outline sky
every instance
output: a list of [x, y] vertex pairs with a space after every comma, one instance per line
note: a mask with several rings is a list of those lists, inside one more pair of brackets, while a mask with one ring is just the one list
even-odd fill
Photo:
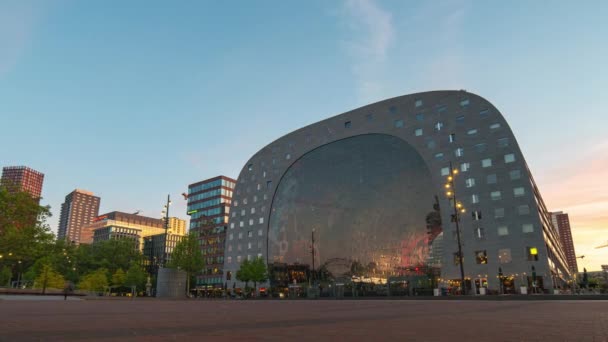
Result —
[[375, 1], [371, 0], [321, 1], [152, 1], [0, 0], [0, 166], [26, 165], [45, 173], [43, 203], [52, 206], [51, 228], [56, 231], [60, 206], [67, 194], [77, 188], [89, 190], [101, 197], [101, 213], [117, 210], [158, 217], [168, 193], [174, 198], [171, 214], [185, 219], [186, 203], [180, 195], [192, 183], [221, 174], [235, 177], [249, 157], [270, 142], [300, 127], [383, 99], [416, 92], [443, 89], [465, 89], [489, 100], [502, 112], [514, 132], [549, 209], [569, 212], [577, 255], [585, 255], [578, 266], [598, 271], [601, 264], [608, 264], [608, 249], [593, 248], [608, 241], [608, 139], [607, 135], [608, 81], [608, 1], [535, 1]]

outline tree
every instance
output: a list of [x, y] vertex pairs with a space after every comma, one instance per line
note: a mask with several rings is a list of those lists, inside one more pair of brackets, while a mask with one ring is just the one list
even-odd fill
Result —
[[249, 273], [251, 282], [254, 282], [254, 294], [257, 290], [257, 284], [264, 282], [268, 279], [268, 274], [266, 265], [262, 257], [258, 257], [251, 261], [248, 266], [250, 269]]
[[135, 262], [132, 262], [129, 267], [125, 275], [124, 282], [124, 286], [130, 287], [135, 286], [139, 290], [145, 289], [145, 285], [147, 280], [147, 274], [143, 268]]
[[80, 289], [95, 292], [103, 292], [108, 286], [108, 281], [107, 276], [108, 270], [104, 268], [100, 268], [84, 276], [82, 280], [80, 281], [79, 286]]
[[124, 286], [126, 276], [124, 271], [120, 268], [112, 275], [111, 281], [112, 285], [119, 288]]
[[11, 269], [7, 266], [3, 266], [0, 270], [0, 287], [6, 286], [10, 286], [10, 284], [9, 283], [12, 277], [12, 273]]
[[201, 271], [204, 266], [204, 262], [198, 241], [198, 239], [194, 232], [184, 237], [182, 241], [178, 242], [171, 255], [171, 259], [167, 267], [183, 270], [187, 273], [187, 293], [190, 293], [190, 278]]
[[34, 283], [34, 287], [38, 288], [42, 288], [42, 293], [45, 294], [47, 288], [62, 289], [65, 285], [65, 280], [62, 275], [56, 272], [49, 263], [44, 263], [40, 273], [36, 279]]
[[245, 288], [249, 287], [248, 286], [248, 282], [252, 280], [250, 262], [248, 259], [244, 259], [246, 260], [243, 260], [236, 274], [236, 279], [242, 282], [245, 282]]

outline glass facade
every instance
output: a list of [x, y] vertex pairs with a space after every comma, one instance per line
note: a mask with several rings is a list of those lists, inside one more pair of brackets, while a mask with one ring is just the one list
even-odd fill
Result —
[[284, 287], [294, 283], [309, 281], [318, 282], [321, 288], [328, 289], [330, 284], [341, 283], [365, 293], [386, 290], [386, 281], [396, 281], [412, 272], [425, 279], [441, 259], [437, 252], [442, 249], [435, 242], [442, 235], [441, 220], [435, 200], [430, 172], [418, 152], [403, 140], [389, 135], [371, 134], [347, 138], [321, 147], [303, 156], [290, 167], [281, 180], [276, 191], [270, 217], [268, 239], [268, 258], [271, 274], [271, 287]]

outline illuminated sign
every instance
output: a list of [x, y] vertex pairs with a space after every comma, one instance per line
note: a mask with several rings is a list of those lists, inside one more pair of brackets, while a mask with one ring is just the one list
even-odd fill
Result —
[[93, 219], [92, 221], [95, 222], [101, 221], [107, 219], [107, 215], [101, 215], [103, 216], [99, 216]]
[[191, 215], [198, 212], [198, 210], [191, 210], [187, 212], [187, 215]]
[[538, 253], [538, 251], [536, 247], [531, 247], [530, 250], [530, 254], [533, 255], [537, 255]]

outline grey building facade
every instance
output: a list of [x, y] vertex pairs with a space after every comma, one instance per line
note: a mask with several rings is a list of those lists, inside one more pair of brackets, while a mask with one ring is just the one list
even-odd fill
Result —
[[280, 138], [263, 148], [248, 160], [239, 175], [232, 200], [225, 247], [224, 278], [228, 288], [244, 286], [234, 276], [244, 258], [262, 257], [269, 265], [271, 280], [262, 286], [286, 287], [295, 284], [319, 282], [326, 287], [340, 283], [353, 283], [352, 288], [377, 292], [384, 286], [408, 279], [408, 283], [428, 281], [427, 287], [450, 287], [460, 279], [460, 270], [456, 254], [458, 249], [450, 202], [446, 197], [445, 183], [450, 164], [460, 171], [455, 180], [455, 192], [466, 209], [460, 221], [465, 276], [468, 288], [512, 292], [523, 286], [548, 290], [565, 286], [570, 275], [565, 255], [544, 203], [511, 129], [499, 111], [483, 97], [463, 91], [433, 91], [397, 97], [365, 106], [302, 128]]

